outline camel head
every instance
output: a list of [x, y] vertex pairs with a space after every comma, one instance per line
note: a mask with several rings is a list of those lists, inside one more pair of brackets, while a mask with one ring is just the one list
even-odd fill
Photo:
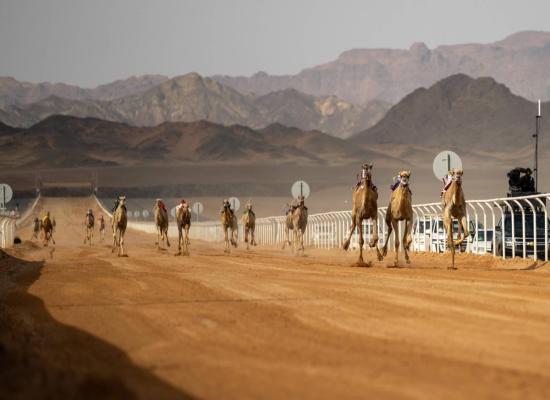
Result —
[[231, 206], [229, 201], [228, 199], [224, 199], [223, 202], [223, 208], [227, 210], [230, 210]]
[[125, 206], [126, 197], [124, 196], [119, 196], [119, 206]]
[[453, 168], [450, 172], [451, 177], [452, 175], [452, 180], [457, 183], [460, 184], [462, 179], [463, 174], [463, 170], [458, 168]]
[[246, 203], [246, 209], [250, 211], [251, 209], [252, 211], [252, 204], [253, 203], [250, 202]]
[[403, 186], [408, 186], [411, 173], [411, 171], [409, 170], [407, 171], [402, 171], [399, 173], [400, 179], [400, 184]]
[[365, 163], [362, 167], [361, 178], [363, 180], [367, 182], [371, 181], [372, 171], [373, 166], [374, 165]]
[[302, 194], [302, 196], [298, 196], [297, 200], [298, 204], [298, 207], [304, 206], [305, 202], [305, 198]]

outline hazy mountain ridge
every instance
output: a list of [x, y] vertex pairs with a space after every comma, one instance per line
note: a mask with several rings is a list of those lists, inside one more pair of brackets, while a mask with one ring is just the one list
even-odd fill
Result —
[[203, 78], [195, 72], [168, 80], [144, 92], [108, 101], [74, 100], [52, 97], [27, 105], [12, 105], [0, 110], [0, 120], [10, 125], [28, 127], [51, 115], [69, 115], [81, 117], [91, 117], [127, 123], [136, 126], [155, 126], [165, 122], [188, 122], [204, 120], [225, 125], [239, 124], [257, 128], [262, 128], [274, 123], [297, 127], [303, 130], [318, 130], [344, 138], [371, 126], [381, 118], [389, 107], [387, 103], [376, 101], [360, 107], [332, 96], [318, 97], [304, 94], [292, 89], [272, 93], [262, 96], [245, 95], [210, 78]]
[[170, 78], [160, 75], [144, 75], [139, 77], [134, 76], [124, 79], [118, 80], [92, 88], [82, 88], [78, 86], [62, 83], [54, 83], [46, 82], [34, 83], [23, 81], [19, 81], [11, 77], [0, 77], [0, 107], [12, 105], [22, 105], [34, 103], [52, 96], [75, 100], [110, 100], [115, 98], [122, 97], [136, 93], [142, 92], [161, 83]]
[[463, 73], [473, 77], [490, 76], [509, 87], [514, 93], [532, 100], [541, 99], [550, 100], [550, 71], [547, 67], [550, 63], [550, 32], [539, 32], [527, 31], [513, 34], [502, 40], [487, 44], [469, 44], [447, 45], [430, 49], [423, 43], [414, 43], [408, 50], [394, 49], [354, 49], [343, 52], [336, 60], [310, 68], [305, 69], [295, 75], [274, 76], [261, 72], [249, 77], [213, 76], [214, 79], [243, 93], [253, 93], [260, 95], [275, 91], [291, 88], [316, 96], [335, 95], [344, 100], [359, 104], [376, 99], [394, 104], [416, 88], [430, 86], [439, 80], [454, 74]]

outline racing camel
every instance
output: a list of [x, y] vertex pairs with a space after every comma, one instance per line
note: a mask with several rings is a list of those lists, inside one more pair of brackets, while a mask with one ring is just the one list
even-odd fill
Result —
[[304, 252], [304, 236], [307, 225], [308, 219], [308, 213], [307, 208], [305, 205], [305, 196], [299, 196], [297, 206], [294, 210], [292, 214], [293, 245], [293, 251], [296, 255], [300, 251]]
[[94, 216], [91, 209], [89, 209], [86, 214], [85, 221], [86, 231], [86, 235], [84, 240], [84, 244], [88, 243], [91, 247], [92, 243], [93, 233], [95, 221]]
[[403, 247], [406, 263], [410, 264], [409, 254], [408, 254], [412, 239], [411, 234], [413, 219], [412, 198], [412, 194], [409, 187], [409, 183], [411, 171], [401, 171], [397, 177], [396, 181], [392, 187], [392, 191], [389, 204], [386, 213], [385, 221], [388, 228], [387, 234], [382, 251], [384, 258], [387, 254], [387, 249], [390, 236], [393, 229], [394, 233], [395, 263], [394, 266], [398, 267], [399, 239], [399, 221], [405, 221], [403, 237]]
[[[256, 246], [255, 237], [255, 214], [252, 210], [252, 205], [249, 201], [246, 205], [245, 211], [242, 216], [242, 220], [244, 228], [244, 240], [247, 245], [247, 250], [249, 250], [249, 245]], [[250, 240], [249, 238], [250, 235]]]
[[48, 246], [50, 239], [55, 246], [55, 241], [53, 237], [53, 228], [51, 216], [49, 211], [48, 210], [46, 214], [42, 219], [41, 224], [41, 228], [43, 232], [43, 243], [44, 247]]
[[124, 237], [127, 226], [127, 211], [125, 203], [126, 197], [121, 195], [118, 200], [118, 204], [113, 216], [113, 226], [112, 224], [113, 232], [114, 246], [112, 251], [114, 252], [117, 247], [118, 249], [118, 256], [126, 256], [124, 249]]
[[105, 220], [103, 216], [104, 215], [100, 215], [99, 220], [99, 228], [100, 242], [103, 242], [105, 238]]
[[179, 237], [178, 251], [175, 255], [189, 255], [188, 245], [190, 244], [189, 235], [189, 231], [191, 223], [191, 213], [188, 205], [183, 199], [181, 203], [176, 209], [176, 220]]
[[[468, 226], [466, 218], [467, 214], [466, 203], [462, 187], [462, 183], [463, 169], [453, 168], [449, 173], [450, 185], [444, 191], [442, 196], [443, 218], [445, 228], [447, 235], [447, 246], [450, 247], [452, 258], [452, 265], [448, 269], [456, 269], [455, 264], [455, 247], [460, 245], [469, 235]], [[457, 239], [453, 241], [453, 218], [458, 219], [458, 230]]]
[[41, 229], [41, 223], [39, 218], [37, 217], [36, 216], [33, 222], [33, 230], [32, 239], [37, 239]]
[[[222, 227], [224, 234], [224, 241], [225, 247], [224, 252], [228, 255], [230, 252], [230, 244], [237, 248], [238, 228], [237, 219], [234, 213], [231, 209], [229, 201], [225, 199], [222, 206], [221, 215], [221, 219]], [[232, 231], [229, 235], [228, 230]]]
[[372, 219], [372, 237], [369, 243], [369, 247], [376, 247], [377, 258], [380, 262], [383, 258], [378, 247], [378, 228], [377, 205], [378, 193], [372, 181], [372, 165], [365, 163], [362, 167], [361, 179], [353, 189], [352, 198], [353, 203], [352, 208], [352, 215], [351, 226], [347, 237], [343, 244], [343, 249], [348, 250], [352, 236], [356, 227], [358, 227], [359, 237], [359, 252], [358, 265], [362, 266], [365, 265], [363, 258], [363, 247], [364, 243], [363, 232], [363, 220], [368, 219]]
[[287, 203], [288, 208], [286, 212], [286, 216], [284, 224], [284, 229], [285, 237], [283, 243], [282, 249], [284, 250], [285, 246], [287, 245], [291, 246], [290, 233], [290, 232], [293, 228], [293, 224], [292, 219], [293, 212], [296, 207], [294, 203], [290, 205]]
[[160, 249], [161, 242], [164, 243], [164, 241], [169, 248], [170, 244], [168, 236], [168, 226], [169, 228], [168, 212], [164, 204], [161, 199], [156, 199], [154, 211], [155, 219], [157, 230], [157, 242], [155, 243]]

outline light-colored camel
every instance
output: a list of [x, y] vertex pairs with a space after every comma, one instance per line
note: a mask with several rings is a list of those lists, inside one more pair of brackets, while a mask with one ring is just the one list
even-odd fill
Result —
[[398, 256], [400, 243], [399, 240], [399, 221], [405, 221], [405, 225], [403, 235], [403, 246], [406, 263], [410, 264], [409, 254], [408, 254], [412, 239], [411, 233], [413, 220], [412, 195], [409, 186], [411, 171], [401, 171], [399, 174], [399, 185], [391, 192], [390, 201], [386, 213], [385, 221], [388, 228], [387, 234], [382, 251], [383, 256], [387, 256], [387, 249], [390, 236], [394, 230], [395, 266], [398, 266]]
[[188, 245], [190, 244], [189, 237], [189, 233], [191, 222], [191, 213], [189, 207], [187, 203], [184, 203], [176, 208], [176, 218], [179, 237], [178, 251], [177, 255], [189, 255]]
[[84, 240], [84, 244], [88, 243], [91, 247], [92, 244], [93, 234], [94, 229], [95, 221], [93, 214], [89, 211], [86, 215], [85, 219], [86, 235]]
[[[462, 187], [462, 182], [463, 170], [453, 168], [449, 173], [451, 177], [452, 181], [450, 185], [444, 193], [442, 201], [443, 209], [443, 219], [445, 228], [447, 235], [447, 246], [451, 249], [452, 261], [451, 269], [456, 269], [455, 264], [455, 247], [460, 245], [469, 235], [467, 220], [467, 212], [466, 203]], [[458, 219], [458, 228], [457, 239], [453, 241], [453, 218]]]
[[124, 243], [124, 237], [127, 226], [127, 211], [125, 203], [127, 197], [123, 196], [120, 196], [118, 206], [113, 216], [113, 235], [114, 243], [113, 252], [118, 247], [118, 256], [125, 256]]
[[287, 203], [288, 209], [286, 213], [286, 217], [284, 227], [285, 238], [284, 239], [282, 249], [284, 250], [285, 246], [287, 245], [291, 246], [290, 233], [290, 232], [293, 228], [292, 216], [295, 208], [295, 205], [290, 205], [290, 207]]
[[372, 182], [372, 165], [368, 164], [363, 165], [361, 180], [353, 190], [352, 197], [353, 204], [352, 209], [351, 227], [347, 237], [343, 244], [343, 249], [346, 250], [349, 248], [350, 241], [356, 227], [358, 228], [359, 236], [359, 252], [358, 265], [364, 265], [363, 254], [364, 236], [363, 229], [363, 220], [368, 219], [372, 219], [372, 227], [373, 231], [371, 240], [369, 242], [369, 246], [376, 249], [377, 254], [377, 258], [380, 262], [383, 258], [378, 247], [378, 213], [377, 204], [378, 194]]
[[[244, 229], [244, 240], [247, 246], [247, 250], [249, 250], [249, 245], [256, 246], [255, 237], [255, 215], [252, 209], [252, 205], [249, 201], [246, 205], [245, 211], [242, 216], [242, 221]], [[250, 235], [250, 240], [249, 238]]]
[[304, 252], [304, 234], [307, 226], [308, 218], [308, 213], [307, 208], [305, 205], [305, 196], [298, 196], [298, 203], [297, 207], [293, 210], [292, 215], [293, 244], [293, 251], [296, 255], [300, 251]]
[[170, 244], [168, 236], [168, 229], [169, 225], [168, 212], [165, 207], [162, 206], [162, 200], [157, 198], [154, 209], [154, 213], [157, 231], [157, 242], [155, 243], [160, 249], [161, 242], [164, 243], [164, 241], [169, 248]]
[[106, 230], [105, 224], [105, 220], [103, 216], [101, 215], [99, 219], [99, 226], [100, 242], [103, 242], [105, 237], [105, 228]]
[[41, 227], [43, 234], [43, 244], [44, 246], [48, 246], [50, 239], [55, 246], [55, 241], [53, 237], [53, 228], [51, 216], [49, 211], [48, 211], [41, 221]]
[[[230, 244], [237, 248], [238, 228], [237, 219], [230, 207], [229, 200], [224, 200], [223, 206], [221, 214], [221, 220], [222, 228], [224, 232], [224, 241], [225, 247], [224, 252], [228, 254], [230, 253]], [[228, 230], [232, 231], [229, 235]]]

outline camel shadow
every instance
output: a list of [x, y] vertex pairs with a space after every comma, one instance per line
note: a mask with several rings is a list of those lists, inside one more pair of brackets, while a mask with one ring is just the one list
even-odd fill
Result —
[[0, 292], [0, 393], [9, 394], [9, 398], [112, 399], [129, 399], [144, 398], [167, 399], [190, 399], [194, 397], [187, 393], [179, 390], [155, 376], [149, 371], [133, 363], [125, 352], [113, 345], [93, 335], [55, 320], [47, 310], [42, 300], [28, 292], [28, 288], [40, 277], [44, 263], [27, 261], [8, 255], [0, 250], [0, 282], [7, 289]]

